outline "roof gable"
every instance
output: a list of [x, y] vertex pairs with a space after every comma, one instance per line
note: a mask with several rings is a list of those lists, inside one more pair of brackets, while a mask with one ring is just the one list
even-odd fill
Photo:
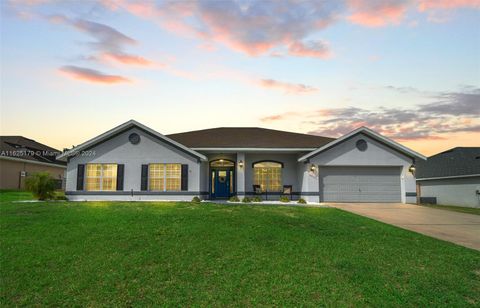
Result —
[[106, 132], [83, 143], [77, 146], [70, 150], [63, 153], [56, 158], [60, 160], [65, 160], [69, 157], [76, 154], [78, 151], [85, 150], [101, 143], [125, 131], [135, 127], [149, 134], [154, 137], [166, 142], [175, 147], [189, 154], [202, 160], [208, 160], [205, 156], [173, 140], [150, 128], [134, 120], [130, 120]]
[[307, 150], [317, 148], [334, 140], [333, 138], [324, 137], [306, 134], [296, 133], [277, 130], [254, 127], [220, 127], [216, 128], [166, 135], [170, 138], [191, 148], [199, 149], [214, 148], [269, 148], [274, 149], [281, 148], [302, 149]]
[[421, 154], [410, 149], [366, 127], [361, 127], [315, 150], [299, 158], [298, 161], [304, 161], [329, 149], [345, 141], [358, 134], [362, 133], [383, 144], [409, 157], [415, 158], [419, 158], [424, 160], [427, 158]]

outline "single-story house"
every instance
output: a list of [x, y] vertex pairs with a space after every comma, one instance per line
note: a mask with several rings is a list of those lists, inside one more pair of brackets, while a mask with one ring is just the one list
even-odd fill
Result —
[[134, 120], [130, 120], [61, 154], [57, 158], [67, 162], [66, 193], [70, 200], [190, 200], [195, 196], [204, 199], [226, 199], [232, 196], [259, 196], [265, 199], [278, 199], [280, 195], [286, 195], [294, 199], [303, 198], [309, 202], [416, 202], [414, 167], [417, 161], [426, 157], [365, 127], [361, 127], [337, 139], [261, 128], [245, 128], [223, 127], [168, 135], [164, 135]]
[[25, 185], [25, 179], [34, 172], [48, 172], [56, 181], [58, 189], [62, 188], [63, 182], [65, 176], [66, 166], [66, 162], [56, 160], [56, 156], [62, 152], [53, 148], [22, 136], [0, 136], [0, 189], [23, 189]]
[[417, 164], [416, 172], [417, 184], [417, 191], [420, 203], [434, 203], [442, 205], [447, 205], [471, 207], [480, 207], [480, 147], [457, 147], [429, 157], [426, 161], [422, 161]]

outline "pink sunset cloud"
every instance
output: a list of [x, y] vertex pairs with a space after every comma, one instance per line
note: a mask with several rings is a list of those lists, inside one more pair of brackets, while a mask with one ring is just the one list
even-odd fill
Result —
[[290, 94], [302, 94], [319, 91], [318, 90], [318, 89], [314, 87], [303, 84], [297, 84], [285, 82], [278, 81], [273, 79], [261, 79], [258, 83], [261, 87], [275, 89], [279, 89], [284, 91], [285, 93]]
[[256, 1], [245, 3], [230, 1], [174, 1], [155, 4], [151, 2], [141, 2], [134, 6], [129, 1], [120, 1], [120, 6], [127, 11], [140, 17], [154, 18], [161, 26], [169, 31], [185, 36], [198, 38], [205, 41], [211, 46], [212, 42], [218, 43], [231, 49], [252, 56], [258, 56], [267, 54], [275, 49], [283, 49], [285, 54], [300, 57], [328, 58], [329, 53], [327, 44], [318, 41], [307, 40], [308, 36], [328, 26], [334, 20], [339, 4], [316, 1], [306, 1], [302, 2], [292, 1]]
[[128, 65], [147, 66], [148, 66], [154, 63], [153, 62], [143, 57], [134, 55], [131, 55], [123, 53], [106, 52], [102, 55], [105, 59], [118, 62], [122, 64]]
[[348, 6], [353, 13], [346, 18], [353, 23], [369, 27], [379, 27], [391, 24], [399, 24], [402, 20], [407, 10], [409, 1], [402, 0], [368, 1], [370, 0], [348, 0]]
[[330, 58], [332, 55], [327, 43], [320, 41], [310, 41], [305, 43], [301, 42], [295, 42], [290, 45], [288, 49], [288, 54], [293, 56], [304, 57], [308, 57], [326, 59]]
[[108, 75], [96, 70], [75, 66], [64, 66], [59, 69], [60, 72], [73, 79], [85, 81], [93, 83], [108, 84], [114, 84], [119, 83], [132, 82], [130, 80], [122, 76], [116, 75]]
[[480, 8], [480, 0], [418, 0], [418, 10], [423, 11], [433, 9], [446, 9], [469, 8]]

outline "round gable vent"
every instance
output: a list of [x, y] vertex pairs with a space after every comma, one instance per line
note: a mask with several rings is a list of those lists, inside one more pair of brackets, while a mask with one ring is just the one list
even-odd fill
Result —
[[364, 151], [366, 150], [368, 146], [366, 141], [362, 139], [361, 139], [357, 141], [356, 144], [357, 149], [363, 152]]
[[134, 144], [135, 145], [139, 143], [140, 141], [140, 137], [137, 133], [133, 133], [131, 134], [130, 134], [128, 138], [129, 138], [130, 143]]

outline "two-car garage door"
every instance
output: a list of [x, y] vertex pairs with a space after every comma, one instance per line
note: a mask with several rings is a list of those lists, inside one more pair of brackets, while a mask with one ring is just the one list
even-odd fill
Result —
[[345, 166], [327, 167], [321, 166], [319, 170], [320, 194], [320, 202], [401, 202], [401, 167], [357, 167]]

